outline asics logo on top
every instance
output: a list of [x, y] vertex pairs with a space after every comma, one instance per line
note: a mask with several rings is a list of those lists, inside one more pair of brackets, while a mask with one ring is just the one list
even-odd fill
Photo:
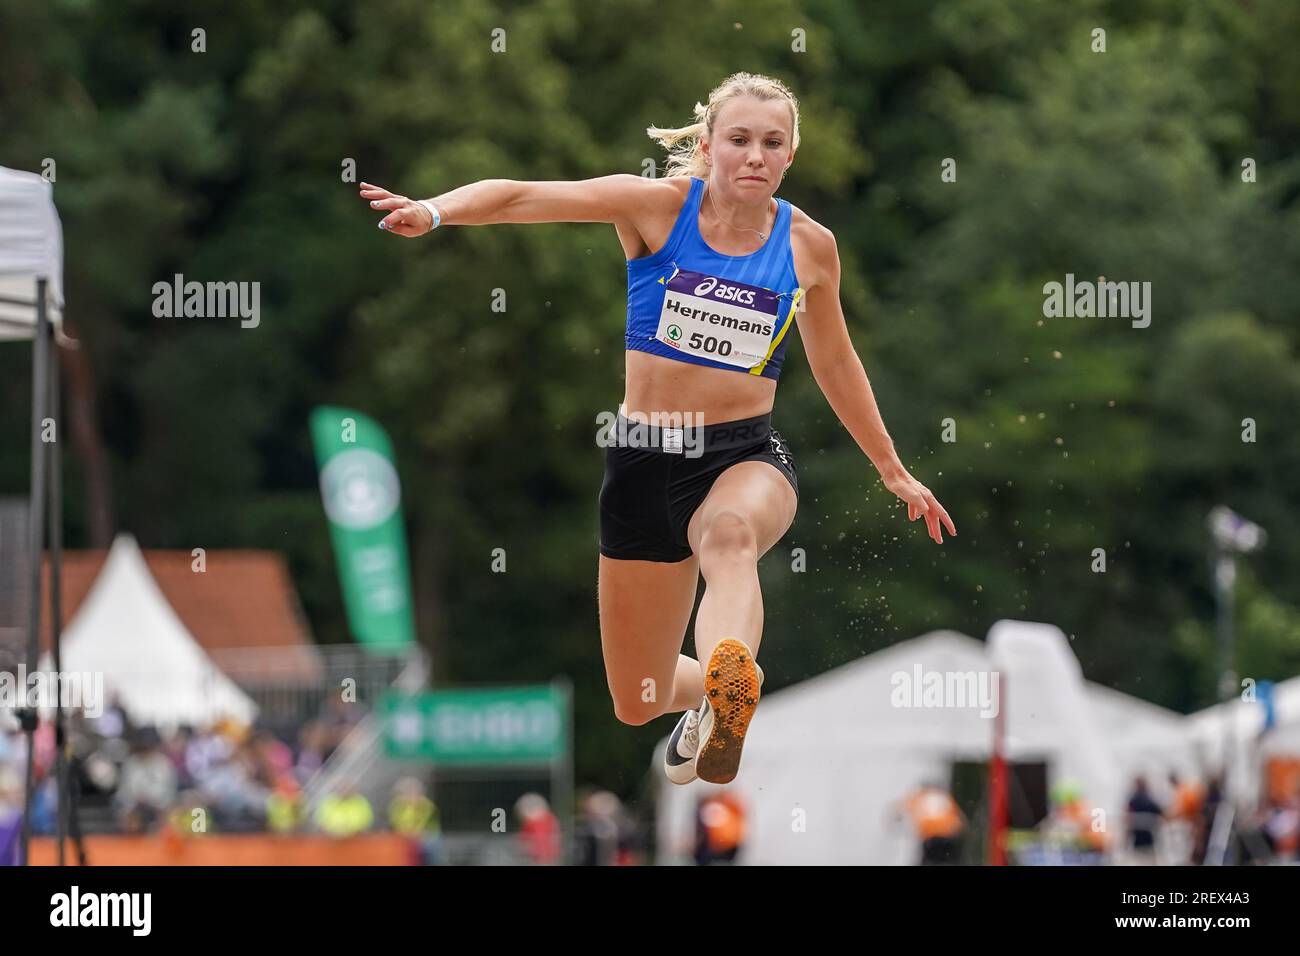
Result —
[[712, 295], [712, 297], [728, 301], [734, 301], [743, 305], [752, 305], [755, 299], [754, 292], [723, 283], [719, 283], [717, 278], [710, 276], [696, 286], [693, 293], [698, 296]]

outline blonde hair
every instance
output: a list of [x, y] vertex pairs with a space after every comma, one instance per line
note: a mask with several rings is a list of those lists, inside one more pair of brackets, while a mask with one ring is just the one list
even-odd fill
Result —
[[797, 149], [800, 141], [798, 104], [793, 94], [781, 81], [771, 77], [744, 72], [737, 72], [726, 79], [710, 93], [707, 104], [696, 103], [694, 110], [696, 122], [683, 128], [663, 129], [653, 126], [647, 128], [646, 133], [670, 151], [665, 176], [689, 176], [708, 179], [708, 169], [701, 144], [711, 137], [716, 117], [724, 104], [735, 97], [748, 95], [763, 100], [786, 99], [791, 112], [792, 126], [791, 150]]

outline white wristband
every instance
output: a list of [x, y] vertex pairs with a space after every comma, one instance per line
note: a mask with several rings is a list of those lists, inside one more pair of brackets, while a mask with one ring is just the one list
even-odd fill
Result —
[[430, 231], [437, 228], [440, 224], [441, 216], [431, 200], [422, 199], [417, 201], [428, 209], [432, 217], [432, 224]]

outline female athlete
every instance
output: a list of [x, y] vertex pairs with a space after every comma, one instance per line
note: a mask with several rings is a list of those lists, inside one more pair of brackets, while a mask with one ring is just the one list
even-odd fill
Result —
[[[362, 182], [360, 195], [386, 214], [378, 226], [402, 237], [418, 237], [441, 225], [600, 221], [614, 226], [627, 258], [626, 390], [605, 455], [605, 475], [600, 493], [599, 620], [608, 683], [617, 718], [634, 726], [684, 710], [668, 742], [664, 772], [675, 783], [732, 781], [737, 772], [745, 734], [759, 699], [763, 673], [756, 663], [764, 623], [757, 562], [790, 528], [797, 506], [797, 477], [791, 450], [770, 422], [790, 325], [797, 323], [812, 372], [834, 412], [878, 471], [886, 488], [907, 503], [909, 521], [924, 516], [930, 538], [942, 544], [942, 527], [955, 536], [955, 525], [932, 493], [906, 470], [897, 455], [847, 331], [838, 295], [840, 264], [834, 234], [776, 194], [800, 143], [798, 102], [780, 80], [737, 72], [695, 107], [697, 122], [681, 129], [648, 128], [648, 134], [671, 152], [664, 178], [617, 174], [584, 181], [531, 182], [489, 178], [419, 202]], [[706, 584], [695, 625], [695, 659], [681, 653], [701, 574]]]

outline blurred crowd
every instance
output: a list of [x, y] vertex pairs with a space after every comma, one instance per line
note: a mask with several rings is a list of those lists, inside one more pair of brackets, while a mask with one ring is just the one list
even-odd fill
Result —
[[1133, 778], [1121, 827], [1107, 826], [1102, 812], [1090, 804], [1076, 785], [1066, 782], [1053, 789], [1051, 814], [1037, 829], [1041, 838], [1033, 848], [1047, 859], [1035, 859], [1032, 850], [1023, 862], [1108, 863], [1131, 865], [1173, 865], [1292, 864], [1300, 862], [1300, 785], [1280, 793], [1266, 785], [1247, 811], [1225, 801], [1222, 779], [1212, 774], [1203, 779], [1170, 773], [1158, 792], [1144, 775]]
[[[90, 832], [149, 833], [168, 826], [192, 832], [247, 832], [296, 828], [303, 787], [326, 761], [363, 712], [356, 705], [334, 702], [318, 717], [289, 728], [271, 728], [225, 720], [204, 727], [182, 726], [167, 730], [134, 722], [116, 700], [111, 700], [94, 719], [78, 711], [69, 713], [70, 775], [83, 828]], [[55, 833], [57, 792], [53, 724], [43, 721], [33, 738], [36, 789], [32, 813], [32, 830], [38, 834]], [[14, 727], [0, 727], [0, 821], [21, 811], [27, 760], [27, 737]]]
[[1242, 814], [1224, 803], [1222, 781], [1212, 776], [1207, 782], [1170, 775], [1165, 800], [1154, 799], [1147, 779], [1136, 777], [1128, 803], [1128, 848], [1133, 863], [1161, 862], [1199, 865], [1224, 862], [1248, 864], [1300, 863], [1300, 782], [1280, 788], [1266, 785], [1253, 810]]
[[[170, 840], [208, 833], [319, 833], [340, 838], [384, 830], [408, 837], [417, 863], [460, 862], [461, 851], [444, 840], [439, 810], [418, 777], [399, 778], [377, 807], [361, 792], [343, 783], [308, 807], [303, 791], [365, 712], [356, 705], [333, 701], [314, 719], [274, 728], [222, 720], [210, 726], [163, 729], [134, 723], [115, 700], [97, 717], [69, 714], [70, 765], [82, 832], [157, 833]], [[1132, 780], [1122, 821], [1109, 821], [1073, 780], [1057, 780], [1047, 795], [1046, 814], [1035, 826], [1008, 830], [1005, 846], [1012, 864], [1300, 864], [1300, 769], [1291, 774], [1269, 776], [1249, 811], [1227, 804], [1220, 779], [1170, 776], [1153, 784], [1144, 776]], [[566, 839], [555, 811], [539, 792], [524, 793], [513, 802], [512, 819], [499, 830], [511, 836], [490, 851], [508, 847], [508, 862], [532, 864], [627, 865], [648, 862], [647, 832], [613, 792], [591, 789], [578, 792], [573, 832]], [[906, 822], [916, 841], [916, 861], [925, 865], [985, 862], [984, 808], [969, 820], [949, 790], [932, 780], [892, 805], [892, 819]], [[743, 857], [749, 812], [740, 795], [726, 788], [698, 799], [693, 860], [700, 865], [735, 863]], [[12, 723], [0, 724], [0, 865], [13, 862], [24, 794], [28, 739]], [[52, 834], [56, 827], [55, 748], [51, 724], [43, 723], [34, 738], [35, 798], [31, 825], [36, 834]]]
[[[409, 837], [416, 863], [447, 863], [439, 811], [420, 778], [409, 776], [396, 781], [385, 804], [376, 807], [364, 793], [345, 783], [326, 793], [309, 809], [303, 791], [364, 712], [355, 705], [334, 704], [318, 717], [296, 727], [275, 729], [223, 720], [207, 727], [180, 726], [171, 731], [135, 723], [115, 700], [96, 719], [69, 713], [71, 752], [69, 771], [76, 793], [81, 832], [151, 833], [173, 841], [212, 833], [319, 833], [341, 838], [382, 830]], [[545, 797], [533, 791], [518, 797], [507, 827], [510, 862], [534, 864], [624, 865], [643, 862], [642, 834], [617, 795], [603, 790], [579, 793], [579, 815], [567, 844], [558, 818]], [[12, 723], [0, 726], [0, 865], [15, 863], [25, 784], [28, 738]], [[56, 833], [56, 764], [52, 723], [43, 723], [34, 736], [35, 798], [31, 817], [34, 834]]]
[[[1121, 826], [1108, 825], [1104, 812], [1092, 804], [1076, 782], [1062, 779], [1050, 789], [1047, 814], [1034, 827], [1008, 830], [1006, 844], [1009, 863], [1027, 865], [1123, 865], [1300, 864], [1300, 780], [1288, 781], [1285, 786], [1267, 785], [1251, 811], [1241, 812], [1224, 802], [1222, 780], [1212, 776], [1204, 781], [1171, 773], [1157, 794], [1145, 776], [1133, 779]], [[985, 862], [984, 834], [972, 833], [953, 795], [936, 783], [928, 783], [902, 800], [893, 808], [897, 819], [908, 821], [916, 840], [918, 863], [923, 865]]]

